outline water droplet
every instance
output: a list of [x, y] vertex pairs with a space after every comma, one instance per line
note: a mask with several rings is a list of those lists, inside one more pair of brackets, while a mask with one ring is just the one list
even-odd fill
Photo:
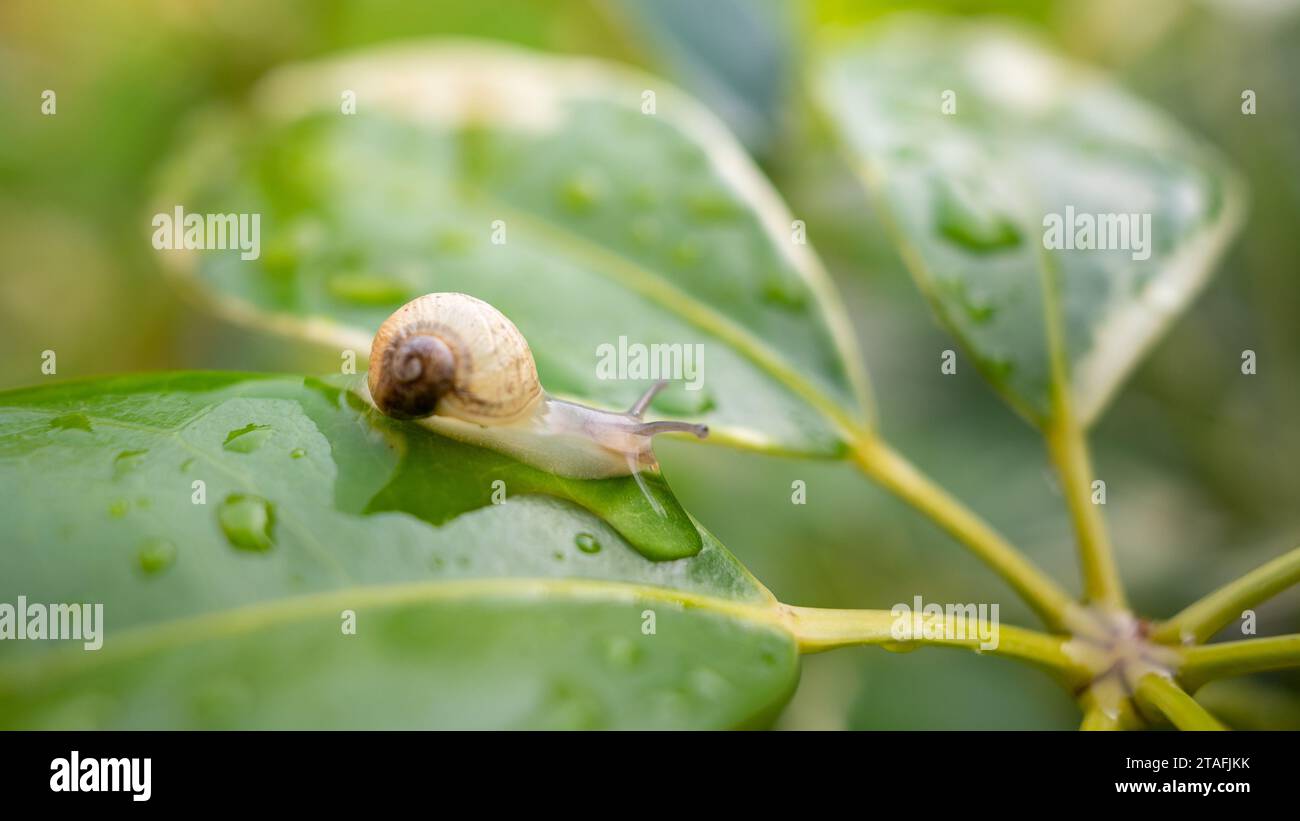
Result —
[[177, 553], [175, 545], [170, 541], [160, 538], [150, 538], [143, 542], [137, 554], [137, 558], [140, 569], [147, 575], [155, 575], [167, 569], [174, 563]]
[[406, 302], [410, 295], [410, 289], [404, 282], [384, 275], [360, 273], [334, 274], [328, 280], [327, 289], [331, 296], [344, 301], [362, 305], [391, 306]]
[[674, 248], [672, 252], [672, 258], [674, 263], [683, 267], [691, 266], [698, 262], [700, 255], [699, 244], [689, 238], [678, 243]]
[[272, 505], [264, 499], [253, 495], [233, 494], [225, 499], [217, 510], [218, 522], [224, 534], [234, 548], [252, 552], [265, 552], [270, 550], [274, 543], [274, 514]]
[[260, 448], [271, 435], [271, 426], [251, 423], [244, 427], [230, 431], [223, 444], [224, 450], [241, 453], [250, 453]]
[[686, 207], [696, 219], [708, 221], [719, 221], [732, 219], [741, 215], [743, 211], [734, 198], [727, 192], [719, 189], [697, 192], [686, 197]]
[[688, 674], [688, 682], [692, 691], [705, 700], [714, 701], [720, 701], [729, 695], [732, 686], [725, 678], [715, 671], [707, 668], [699, 668]]
[[991, 321], [997, 312], [997, 306], [984, 296], [972, 293], [968, 283], [965, 279], [957, 278], [944, 283], [970, 320], [977, 324], [986, 324]]
[[561, 200], [568, 209], [577, 213], [585, 213], [593, 209], [603, 197], [605, 187], [603, 181], [594, 171], [582, 171], [575, 174], [565, 181], [561, 188]]
[[575, 535], [574, 542], [578, 549], [587, 554], [594, 554], [600, 552], [602, 546], [592, 533], [582, 532]]
[[978, 253], [986, 253], [1014, 247], [1021, 243], [1020, 232], [1013, 220], [997, 210], [987, 198], [981, 197], [964, 185], [955, 185], [944, 182], [937, 196], [937, 208], [936, 219], [940, 232], [944, 237], [970, 251]]
[[792, 310], [801, 310], [806, 307], [808, 299], [807, 292], [801, 283], [792, 282], [787, 278], [780, 275], [772, 275], [763, 282], [761, 293], [761, 297], [764, 302], [777, 307]]
[[298, 447], [300, 448], [294, 448], [290, 453], [291, 458], [296, 459], [300, 459], [305, 457], [307, 452], [304, 448]]
[[635, 666], [640, 660], [642, 656], [642, 649], [631, 639], [624, 636], [608, 638], [604, 644], [603, 653], [605, 660], [612, 666], [625, 669]]
[[980, 302], [967, 302], [963, 306], [969, 318], [977, 324], [987, 324], [995, 316], [997, 311], [996, 306], [990, 303]]
[[434, 242], [435, 250], [443, 253], [458, 254], [468, 251], [473, 246], [474, 238], [469, 232], [459, 229], [447, 229], [438, 234]]
[[1003, 356], [993, 356], [984, 358], [981, 362], [988, 378], [1001, 381], [1005, 381], [1011, 377], [1015, 371], [1015, 362], [1011, 358]]
[[890, 652], [897, 653], [907, 653], [915, 651], [921, 646], [920, 642], [887, 642], [879, 645], [884, 649]]
[[565, 558], [565, 554], [561, 551], [554, 551], [552, 555], [554, 560], [559, 561], [563, 561]]
[[113, 469], [114, 479], [119, 479], [135, 470], [142, 464], [143, 458], [148, 450], [129, 450], [120, 452], [114, 459]]
[[180, 468], [179, 468], [181, 472], [188, 472], [189, 468], [193, 465], [195, 461], [195, 457], [190, 457], [180, 464]]
[[51, 429], [75, 430], [79, 430], [87, 432], [92, 432], [92, 427], [90, 419], [85, 414], [79, 413], [69, 413], [57, 417], [51, 420], [49, 424]]
[[125, 499], [116, 499], [110, 503], [108, 510], [109, 515], [115, 518], [124, 518], [129, 511], [129, 502]]

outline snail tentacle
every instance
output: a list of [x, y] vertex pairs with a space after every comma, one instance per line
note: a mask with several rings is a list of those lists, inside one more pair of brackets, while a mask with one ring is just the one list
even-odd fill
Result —
[[668, 384], [667, 379], [660, 379], [649, 388], [632, 406], [628, 412], [629, 415], [640, 419], [653, 400]]
[[676, 432], [690, 433], [700, 439], [704, 439], [708, 436], [709, 430], [707, 425], [668, 420], [644, 422], [637, 427], [637, 432], [647, 436], [652, 436], [663, 433]]

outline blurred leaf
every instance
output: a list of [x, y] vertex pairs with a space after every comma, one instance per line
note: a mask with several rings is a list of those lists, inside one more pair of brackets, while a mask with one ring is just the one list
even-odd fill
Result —
[[[1053, 415], [1050, 331], [1060, 327], [1070, 396], [1081, 421], [1092, 422], [1147, 349], [1203, 285], [1241, 220], [1240, 183], [1215, 155], [1158, 112], [1084, 68], [1064, 62], [1019, 33], [998, 26], [912, 17], [838, 47], [819, 69], [819, 94], [865, 178], [888, 209], [903, 255], [939, 317], [966, 346], [978, 368], [1023, 415], [1042, 426]], [[1069, 214], [1150, 216], [1145, 260], [1140, 250], [1044, 250], [1047, 215], [1059, 215], [1073, 237]]]
[[1245, 679], [1213, 681], [1196, 692], [1196, 700], [1235, 730], [1300, 730], [1300, 700], [1295, 693], [1268, 682]]
[[[565, 484], [497, 454], [437, 437], [417, 425], [394, 422], [349, 399], [353, 394], [313, 380], [216, 374], [175, 374], [67, 384], [0, 394], [0, 516], [6, 524], [6, 547], [0, 554], [0, 603], [102, 603], [106, 633], [102, 650], [83, 650], [80, 642], [8, 641], [0, 642], [0, 727], [725, 727], [766, 720], [785, 701], [798, 677], [793, 638], [772, 625], [773, 598], [714, 539], [693, 529], [676, 562], [655, 562], [639, 554], [628, 542], [665, 546], [673, 528], [632, 514], [625, 480]], [[488, 503], [494, 478], [507, 482], [508, 502]], [[345, 610], [356, 611], [356, 636], [340, 630]], [[656, 612], [656, 632], [642, 634], [645, 610]], [[205, 504], [194, 504], [195, 481], [204, 482]]]
[[[433, 291], [461, 291], [489, 301], [517, 323], [532, 347], [546, 389], [605, 407], [627, 407], [645, 387], [644, 381], [600, 379], [596, 366], [600, 344], [703, 344], [703, 388], [694, 392], [676, 384], [654, 404], [661, 414], [705, 420], [722, 442], [765, 450], [834, 456], [843, 448], [834, 418], [856, 420], [865, 402], [844, 316], [818, 261], [807, 246], [792, 241], [792, 218], [731, 136], [703, 110], [660, 82], [593, 61], [546, 58], [502, 47], [462, 45], [412, 47], [282, 70], [261, 84], [249, 117], [215, 116], [197, 124], [198, 138], [171, 168], [156, 210], [262, 214], [262, 258], [244, 263], [236, 250], [170, 255], [183, 275], [193, 276], [231, 317], [367, 352], [372, 331], [404, 300]], [[339, 114], [344, 89], [357, 93], [357, 114]], [[655, 114], [643, 113], [643, 90], [655, 90]]]
[[613, 0], [608, 4], [627, 25], [629, 38], [646, 44], [656, 63], [716, 111], [751, 150], [762, 154], [773, 142], [786, 101], [794, 62], [792, 7], [776, 0], [716, 0], [706, 3], [689, 0]]
[[1051, 678], [1007, 660], [924, 648], [906, 654], [865, 653], [854, 659], [859, 672], [860, 689], [846, 712], [846, 730], [1014, 730], [1037, 729], [1066, 730], [1078, 727], [1078, 709], [1072, 698]]

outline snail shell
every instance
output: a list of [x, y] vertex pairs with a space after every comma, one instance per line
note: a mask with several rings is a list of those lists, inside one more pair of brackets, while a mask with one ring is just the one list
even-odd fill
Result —
[[542, 389], [530, 348], [517, 327], [490, 304], [461, 293], [436, 293], [422, 296], [401, 307], [381, 325], [372, 343], [367, 382], [370, 400], [384, 415], [411, 420], [441, 435], [500, 451], [528, 464], [569, 478], [594, 479], [632, 475], [657, 512], [663, 511], [640, 477], [640, 470], [657, 468], [652, 445], [655, 435], [684, 432], [704, 439], [707, 426], [675, 421], [643, 421], [643, 413], [665, 382], [654, 384], [628, 412], [609, 411], [551, 397]]
[[368, 370], [368, 386], [374, 403], [386, 415], [405, 419], [426, 417], [435, 413], [482, 425], [506, 425], [533, 414], [544, 396], [531, 351], [519, 329], [497, 309], [483, 301], [461, 293], [435, 293], [424, 295], [402, 306], [381, 325], [373, 340]]

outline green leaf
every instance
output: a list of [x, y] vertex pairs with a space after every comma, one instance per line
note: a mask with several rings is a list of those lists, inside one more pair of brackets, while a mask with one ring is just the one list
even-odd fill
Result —
[[[782, 704], [797, 680], [795, 640], [779, 623], [776, 601], [709, 535], [630, 515], [624, 479], [572, 483], [377, 413], [334, 385], [299, 378], [193, 373], [71, 383], [0, 394], [0, 516], [7, 528], [0, 560], [0, 631], [6, 631], [4, 605], [102, 603], [105, 629], [102, 649], [86, 650], [79, 641], [0, 640], [0, 727], [724, 727], [760, 723]], [[505, 482], [506, 503], [490, 503], [494, 479]], [[345, 611], [355, 611], [356, 635], [343, 633]], [[644, 551], [688, 557], [655, 562], [633, 547]], [[646, 634], [647, 611], [654, 611], [654, 634]], [[662, 502], [673, 498], [658, 479]]]
[[[703, 345], [701, 390], [675, 384], [655, 402], [651, 413], [709, 423], [714, 440], [762, 450], [820, 455], [841, 454], [845, 428], [860, 426], [867, 395], [843, 312], [814, 253], [793, 240], [792, 217], [731, 135], [705, 111], [660, 80], [594, 61], [547, 57], [503, 47], [463, 44], [408, 47], [282, 70], [262, 81], [245, 113], [216, 113], [196, 124], [196, 135], [163, 175], [157, 212], [261, 214], [261, 257], [243, 261], [238, 251], [162, 252], [170, 266], [236, 319], [313, 338], [366, 355], [373, 330], [404, 300], [433, 291], [461, 291], [489, 301], [517, 323], [531, 345], [547, 390], [606, 408], [627, 408], [648, 385], [648, 378], [602, 379], [597, 368], [601, 345]], [[343, 89], [356, 93], [356, 114], [340, 114]], [[655, 92], [654, 113], [642, 113], [645, 91]]]
[[[1084, 425], [1096, 419], [1131, 369], [1205, 282], [1240, 222], [1243, 198], [1236, 178], [1217, 157], [1162, 114], [1091, 71], [1058, 58], [1022, 34], [999, 26], [926, 18], [908, 18], [840, 44], [817, 70], [819, 95], [863, 178], [882, 201], [906, 262], [940, 318], [962, 342], [980, 370], [1017, 410], [1041, 426], [1054, 419], [1053, 390], [1059, 384]], [[1069, 207], [1080, 215], [1150, 215], [1146, 260], [1131, 235], [1128, 249], [1045, 249], [1045, 221], [1052, 213], [1065, 219]]]
[[771, 149], [776, 139], [789, 93], [795, 61], [797, 26], [793, 7], [779, 0], [713, 0], [707, 4], [685, 0], [617, 0], [605, 6], [639, 51], [643, 51], [719, 114], [750, 150], [761, 156]]

